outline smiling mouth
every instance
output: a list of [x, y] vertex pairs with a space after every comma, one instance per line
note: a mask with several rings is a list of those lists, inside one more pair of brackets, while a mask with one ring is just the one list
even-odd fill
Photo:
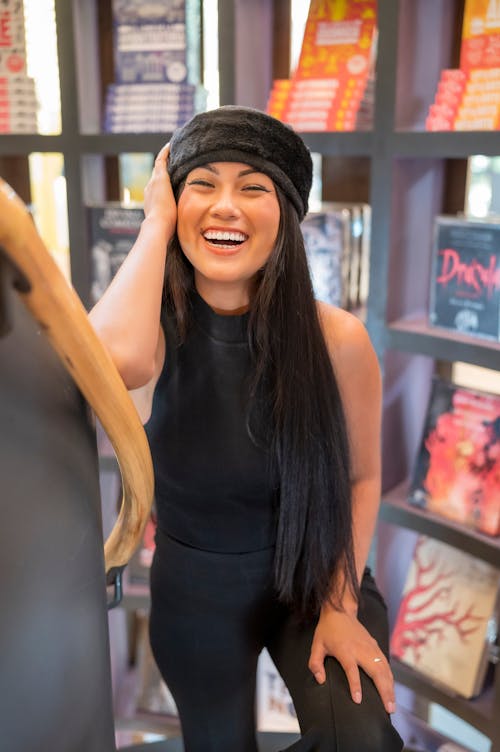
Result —
[[248, 238], [247, 234], [235, 231], [207, 231], [203, 233], [204, 239], [215, 248], [222, 250], [234, 250], [240, 247]]

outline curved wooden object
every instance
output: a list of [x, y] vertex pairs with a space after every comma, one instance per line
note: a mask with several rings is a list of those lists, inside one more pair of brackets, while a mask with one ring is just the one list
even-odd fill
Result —
[[139, 543], [150, 512], [153, 496], [153, 473], [151, 457], [145, 433], [136, 409], [114, 364], [91, 325], [84, 307], [76, 293], [66, 280], [46, 248], [25, 205], [8, 184], [0, 178], [0, 245], [12, 262], [27, 280], [30, 288], [27, 292], [19, 291], [20, 296], [56, 351], [82, 393], [95, 412], [110, 440], [116, 455], [122, 477], [123, 495], [119, 516], [105, 544], [106, 571], [126, 565]]

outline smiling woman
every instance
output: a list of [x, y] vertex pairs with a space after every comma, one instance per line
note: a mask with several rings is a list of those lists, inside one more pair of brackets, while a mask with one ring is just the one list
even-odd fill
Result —
[[178, 202], [177, 234], [183, 253], [193, 266], [196, 289], [213, 308], [235, 310], [249, 305], [254, 277], [267, 261], [275, 245], [279, 225], [280, 211], [275, 187], [271, 178], [242, 163], [219, 162], [196, 168], [189, 173], [183, 185]]
[[307, 211], [313, 171], [310, 154], [301, 138], [288, 126], [257, 110], [228, 106], [197, 115], [177, 132], [159, 154], [145, 193], [145, 218], [136, 242], [109, 288], [89, 315], [133, 394], [146, 428], [154, 464], [157, 520], [156, 547], [151, 572], [150, 638], [153, 654], [179, 709], [185, 748], [193, 752], [257, 752], [254, 711], [255, 679], [258, 655], [266, 647], [292, 695], [303, 738], [289, 750], [317, 752], [399, 752], [403, 745], [388, 716], [394, 709], [393, 680], [387, 658], [388, 629], [385, 605], [365, 564], [377, 515], [380, 493], [380, 375], [377, 360], [363, 325], [349, 313], [314, 301], [300, 224]]

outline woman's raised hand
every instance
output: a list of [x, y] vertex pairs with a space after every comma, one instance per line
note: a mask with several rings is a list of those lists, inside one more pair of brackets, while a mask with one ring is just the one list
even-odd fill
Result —
[[326, 607], [322, 612], [314, 634], [309, 663], [309, 667], [319, 684], [325, 683], [326, 677], [324, 663], [326, 656], [331, 656], [337, 659], [345, 671], [353, 701], [357, 703], [362, 703], [362, 693], [359, 669], [361, 667], [372, 679], [381, 697], [387, 712], [392, 713], [395, 709], [394, 681], [389, 664], [377, 642], [360, 622], [355, 614]]
[[144, 190], [144, 212], [146, 218], [153, 217], [161, 219], [166, 223], [169, 237], [174, 233], [177, 219], [177, 209], [175, 200], [167, 169], [167, 163], [169, 152], [169, 142], [160, 151], [156, 157], [153, 169], [152, 174]]

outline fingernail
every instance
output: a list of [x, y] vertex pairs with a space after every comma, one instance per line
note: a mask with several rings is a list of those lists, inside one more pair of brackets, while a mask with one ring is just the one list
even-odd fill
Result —
[[354, 698], [355, 703], [360, 704], [362, 699], [362, 696], [360, 691], [356, 691], [354, 694]]
[[319, 684], [320, 684], [324, 683], [324, 679], [322, 674], [319, 672], [318, 672], [314, 674], [315, 678]]
[[390, 714], [395, 712], [395, 703], [393, 702], [389, 702], [387, 705], [387, 712], [390, 713]]

